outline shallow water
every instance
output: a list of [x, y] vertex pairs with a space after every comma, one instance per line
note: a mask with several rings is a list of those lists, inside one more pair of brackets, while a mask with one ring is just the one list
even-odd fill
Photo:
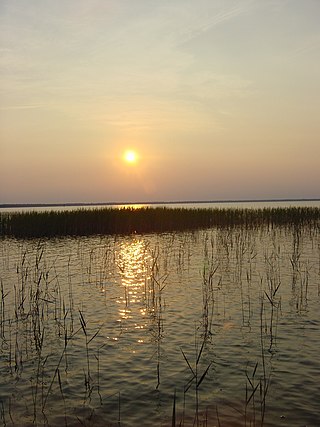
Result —
[[320, 263], [319, 230], [278, 228], [249, 230], [236, 228], [231, 230], [206, 230], [189, 233], [174, 233], [159, 235], [51, 239], [40, 241], [21, 241], [5, 239], [0, 242], [1, 305], [0, 312], [0, 364], [1, 378], [0, 401], [0, 419], [3, 425], [92, 425], [151, 426], [172, 426], [174, 401], [176, 425], [260, 426], [318, 426], [320, 417], [319, 362], [318, 351], [319, 341]]

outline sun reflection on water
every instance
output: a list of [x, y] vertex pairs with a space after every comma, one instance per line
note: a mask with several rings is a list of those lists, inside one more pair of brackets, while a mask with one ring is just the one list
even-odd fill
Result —
[[[130, 329], [135, 330], [142, 330], [146, 328], [147, 324], [147, 310], [145, 304], [146, 298], [146, 294], [148, 287], [148, 281], [150, 278], [150, 272], [151, 256], [148, 250], [148, 246], [144, 240], [138, 239], [121, 242], [119, 249], [116, 254], [116, 263], [119, 272], [123, 293], [116, 301], [119, 305], [119, 317], [118, 321], [123, 325], [126, 330]], [[143, 341], [140, 335], [135, 341], [142, 343]]]

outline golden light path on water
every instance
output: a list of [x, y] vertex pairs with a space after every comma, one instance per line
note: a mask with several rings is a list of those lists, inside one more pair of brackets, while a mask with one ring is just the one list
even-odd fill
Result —
[[[150, 274], [151, 254], [149, 253], [147, 243], [142, 240], [136, 239], [129, 242], [122, 242], [116, 254], [116, 264], [119, 270], [121, 281], [121, 285], [123, 288], [123, 294], [116, 301], [119, 306], [119, 322], [123, 323], [127, 322], [133, 324], [134, 329], [143, 329], [147, 326], [146, 318], [147, 312], [146, 303], [148, 288], [148, 282], [150, 279]], [[138, 343], [142, 343], [144, 339], [138, 339]]]

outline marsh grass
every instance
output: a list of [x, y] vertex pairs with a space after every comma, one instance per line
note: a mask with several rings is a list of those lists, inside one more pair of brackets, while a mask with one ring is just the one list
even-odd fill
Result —
[[241, 226], [251, 228], [263, 225], [272, 226], [280, 225], [284, 226], [299, 225], [303, 224], [312, 226], [319, 225], [320, 209], [315, 207], [266, 208], [262, 209], [198, 209], [154, 207], [144, 207], [139, 209], [127, 208], [117, 209], [111, 208], [70, 210], [72, 211], [16, 212], [0, 213], [0, 235], [24, 238], [62, 236], [84, 236], [100, 234], [123, 234], [180, 231], [214, 227], [224, 227]]
[[[85, 400], [90, 400], [94, 387], [100, 393], [99, 376], [99, 365], [94, 379], [91, 368], [91, 360], [93, 356], [92, 345], [101, 328], [93, 330], [89, 329], [83, 313], [79, 310], [79, 324], [74, 326], [73, 309], [74, 303], [68, 268], [69, 292], [62, 295], [59, 279], [53, 261], [46, 258], [46, 244], [40, 241], [28, 249], [22, 247], [17, 259], [15, 270], [16, 276], [11, 289], [5, 290], [2, 278], [0, 278], [0, 350], [1, 362], [6, 362], [6, 367], [1, 366], [10, 376], [13, 383], [25, 382], [25, 371], [29, 372], [25, 423], [28, 417], [31, 425], [47, 425], [48, 421], [47, 416], [53, 400], [61, 400], [66, 418], [68, 409], [67, 404], [69, 396], [64, 390], [68, 383], [69, 369], [67, 353], [68, 347], [82, 331], [85, 338], [84, 346], [85, 350], [84, 372], [85, 380]], [[17, 396], [13, 396], [5, 401], [1, 400], [0, 420], [6, 425], [20, 425], [15, 412], [11, 409]], [[5, 303], [10, 293], [12, 297], [9, 305]], [[99, 355], [94, 357], [99, 361]], [[52, 352], [53, 344], [55, 348]]]

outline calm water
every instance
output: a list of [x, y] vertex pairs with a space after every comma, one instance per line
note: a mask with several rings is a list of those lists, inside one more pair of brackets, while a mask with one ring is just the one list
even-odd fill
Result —
[[171, 426], [174, 400], [176, 425], [260, 426], [319, 426], [320, 414], [320, 364], [319, 353], [320, 331], [320, 248], [319, 229], [263, 228], [249, 231], [240, 228], [231, 230], [204, 230], [195, 232], [108, 237], [68, 238], [37, 241], [5, 239], [0, 241], [1, 306], [0, 311], [0, 425], [99, 426], [116, 425], [127, 426]]

